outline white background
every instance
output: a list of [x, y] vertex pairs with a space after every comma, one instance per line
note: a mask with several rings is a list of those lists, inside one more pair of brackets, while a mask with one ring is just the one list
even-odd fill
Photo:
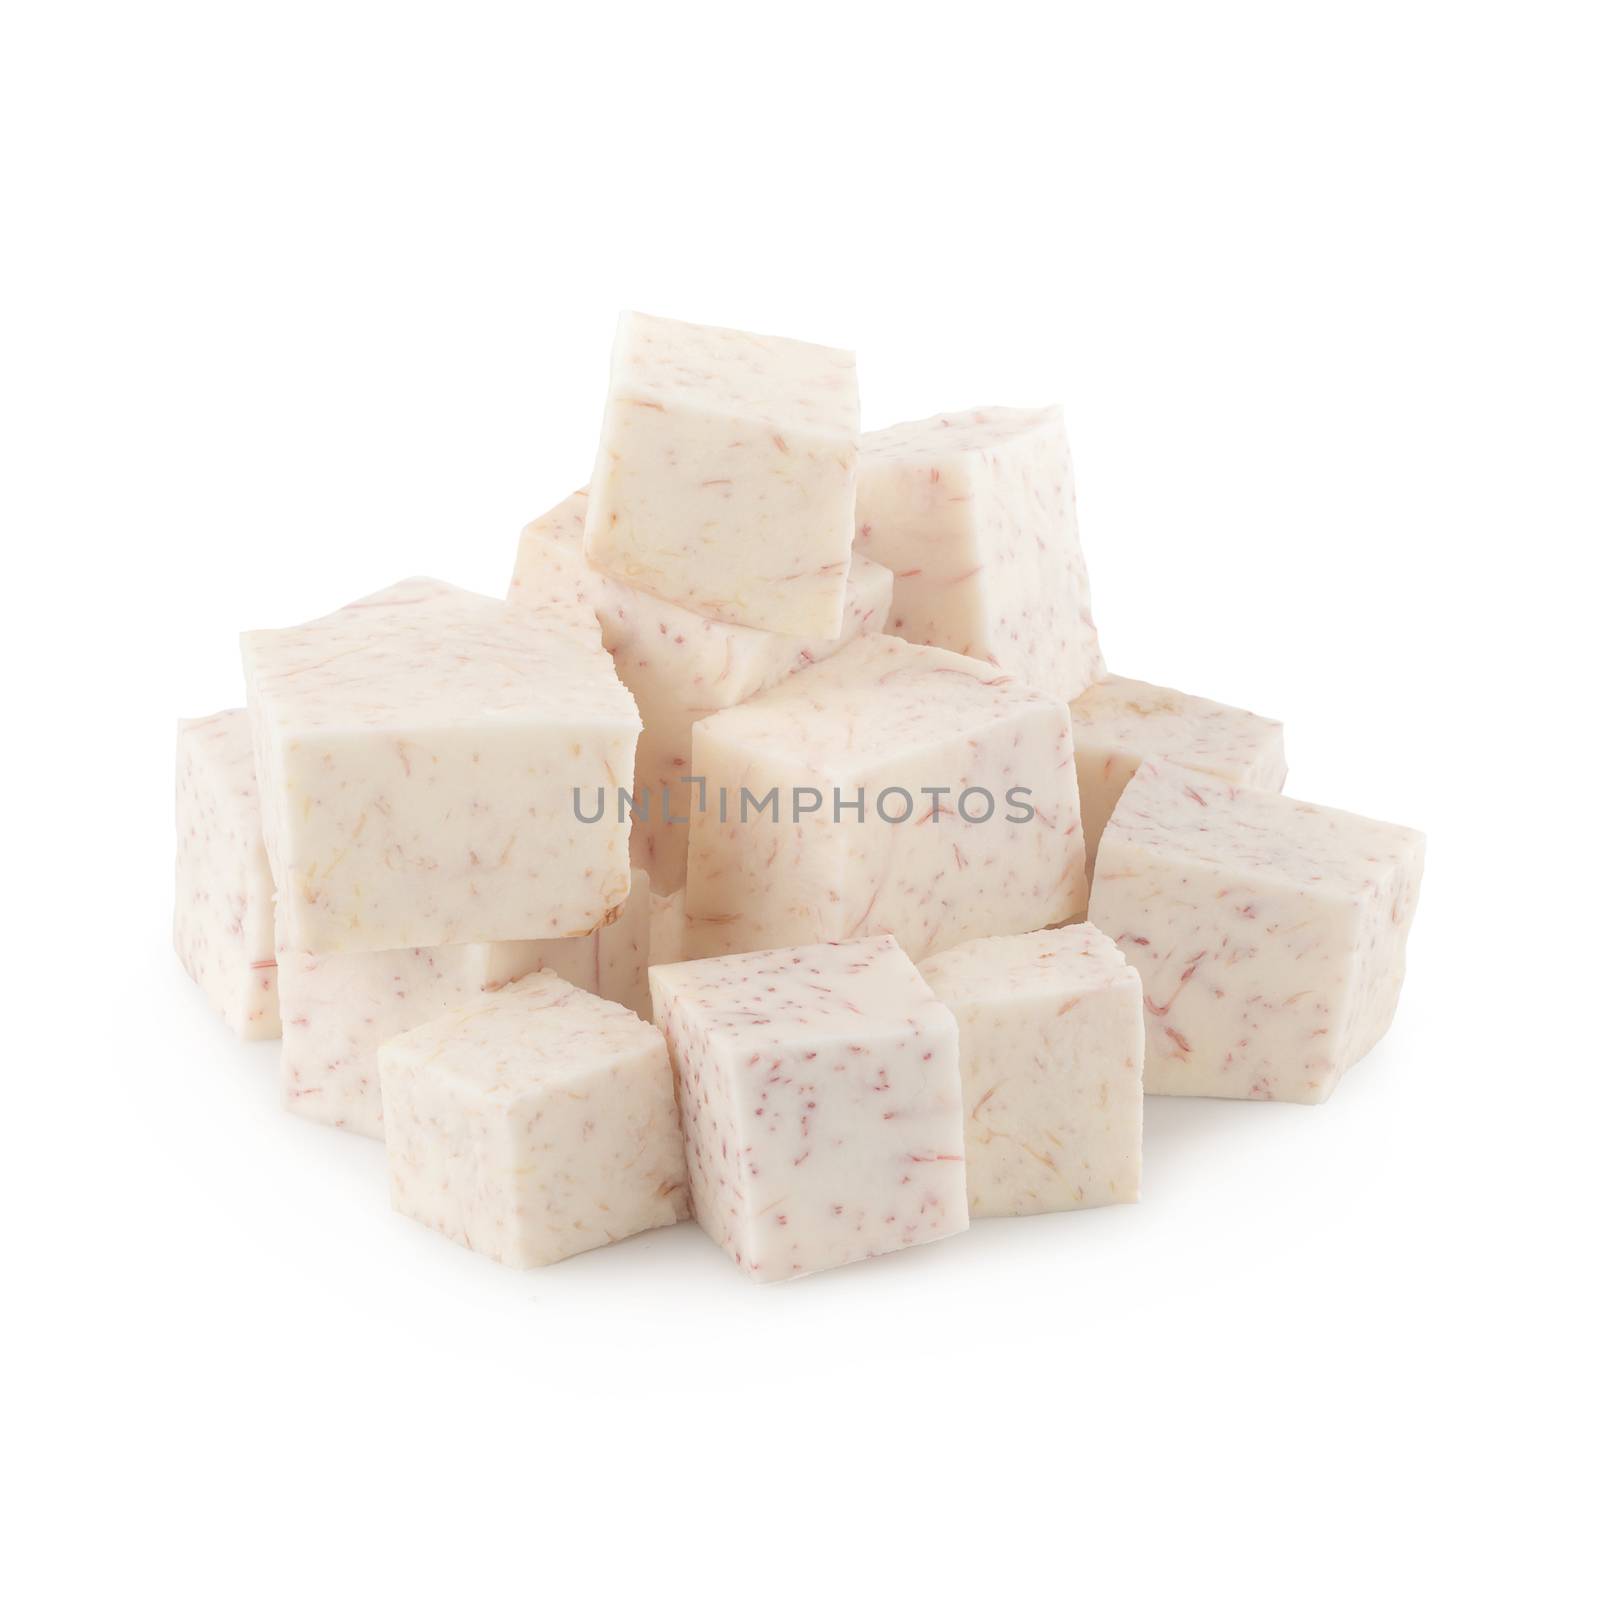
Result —
[[[1579, 1593], [1594, 1581], [1596, 1003], [1594, 739], [1597, 493], [1596, 47], [1592, 8], [1543, 6], [730, 6], [18, 6], [0, 23], [6, 738], [5, 1470], [0, 1586], [32, 1594], [674, 1593]], [[182, 975], [169, 947], [173, 719], [240, 702], [237, 632], [303, 620], [414, 571], [500, 592], [520, 525], [587, 477], [615, 315], [624, 305], [857, 348], [867, 426], [982, 403], [1066, 405], [1097, 612], [1112, 667], [1284, 717], [1295, 795], [1426, 828], [1430, 859], [1398, 1023], [1327, 1107], [1153, 1101], [1140, 1206], [976, 1227], [957, 1240], [776, 1290], [753, 1288], [689, 1225], [524, 1276], [472, 1256], [389, 1212], [381, 1148], [280, 1112], [272, 1047], [235, 1044]]]

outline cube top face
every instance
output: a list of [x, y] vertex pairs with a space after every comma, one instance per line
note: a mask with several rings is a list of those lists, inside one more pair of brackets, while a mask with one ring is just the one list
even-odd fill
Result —
[[858, 640], [825, 661], [778, 684], [751, 701], [719, 713], [702, 724], [708, 736], [794, 769], [841, 778], [870, 774], [895, 758], [949, 745], [1024, 718], [1051, 717], [1065, 725], [1066, 711], [1059, 703], [982, 661], [883, 635]]
[[1090, 603], [1089, 581], [1078, 534], [1070, 451], [1059, 409], [1020, 411], [995, 408], [904, 423], [864, 437], [858, 475], [857, 549], [890, 567], [897, 577], [889, 630], [907, 639], [986, 659], [1061, 700], [1071, 700], [1105, 673]]
[[524, 722], [585, 724], [637, 730], [639, 721], [631, 698], [612, 672], [594, 670], [602, 645], [593, 614], [575, 604], [554, 600], [517, 608], [428, 579], [409, 579], [306, 625], [244, 634], [242, 645], [253, 710], [272, 727], [297, 736], [325, 732], [412, 730], [429, 726], [496, 729]]
[[960, 457], [1005, 448], [1018, 439], [1042, 433], [1055, 434], [1063, 429], [1060, 407], [1034, 409], [988, 407], [901, 423], [862, 435], [861, 450], [863, 459], [961, 466]]
[[1111, 939], [1092, 925], [1082, 924], [1024, 934], [977, 939], [926, 959], [918, 967], [942, 1002], [953, 1007], [969, 1002], [992, 1004], [1011, 998], [1023, 1000], [1052, 999], [1067, 1003], [1081, 996], [1121, 989], [1139, 994], [1140, 978]]
[[590, 563], [615, 578], [716, 620], [799, 637], [834, 638], [840, 635], [854, 532], [857, 414], [853, 357], [824, 348], [626, 315], [619, 327], [608, 398], [586, 511], [585, 552]]
[[601, 1063], [657, 1046], [661, 1037], [629, 1009], [588, 993], [552, 974], [538, 971], [387, 1042], [379, 1051], [380, 1061], [438, 1074], [460, 1090], [487, 1101], [510, 1102], [526, 1094], [579, 1087]]
[[659, 1012], [662, 995], [710, 1037], [728, 1039], [735, 1054], [751, 1039], [760, 1039], [762, 1049], [806, 1049], [823, 1043], [899, 1036], [908, 1031], [940, 1030], [943, 1010], [914, 965], [891, 936], [870, 939], [716, 957], [651, 967], [651, 981]]
[[1146, 760], [1125, 789], [1101, 840], [1101, 871], [1108, 871], [1107, 854], [1115, 846], [1120, 853], [1185, 861], [1235, 874], [1242, 880], [1281, 884], [1328, 901], [1365, 901], [1386, 892], [1396, 875], [1420, 867], [1423, 839], [1416, 831], [1258, 789], [1238, 787], [1169, 762]]
[[218, 794], [231, 797], [233, 815], [247, 819], [259, 805], [249, 715], [244, 708], [226, 710], [205, 718], [179, 719], [178, 736], [180, 760], [205, 773]]
[[1130, 678], [1109, 675], [1072, 701], [1074, 740], [1079, 753], [1118, 752], [1136, 760], [1159, 756], [1241, 785], [1278, 791], [1286, 777], [1282, 723], [1238, 708]]
[[622, 315], [613, 352], [612, 380], [613, 394], [760, 420], [774, 427], [852, 440], [859, 430], [859, 402], [854, 353], [802, 341], [693, 324], [631, 312]]

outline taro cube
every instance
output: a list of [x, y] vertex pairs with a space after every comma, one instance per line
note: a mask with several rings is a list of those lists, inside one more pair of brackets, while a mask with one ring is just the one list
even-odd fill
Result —
[[279, 944], [318, 954], [583, 935], [604, 922], [629, 894], [627, 822], [607, 803], [595, 822], [581, 821], [578, 796], [629, 788], [639, 716], [602, 646], [593, 613], [569, 600], [516, 608], [427, 579], [411, 579], [305, 626], [245, 634], [242, 644], [253, 721], [266, 846], [279, 896]]
[[601, 442], [590, 488], [584, 545], [591, 563], [616, 578], [715, 620], [804, 637], [837, 637], [841, 631], [853, 535], [859, 412], [854, 355], [823, 346], [625, 313], [617, 331]]
[[751, 1277], [762, 1282], [786, 1279], [955, 1234], [968, 1226], [956, 1023], [892, 939], [882, 938], [654, 966], [650, 975], [657, 1022], [665, 1033], [677, 1078], [694, 1215], [708, 1235]]
[[1145, 1088], [1148, 1093], [1321, 1102], [1344, 1073], [1383, 1037], [1396, 1011], [1423, 865], [1424, 837], [1408, 829], [1255, 789], [1239, 788], [1168, 762], [1145, 761], [1126, 788], [1101, 839], [1089, 920], [1116, 943], [1143, 979], [1146, 1014]]
[[183, 965], [230, 1028], [244, 1039], [271, 1039], [279, 1034], [272, 881], [263, 845], [248, 713], [240, 709], [179, 723], [177, 747], [176, 810], [177, 837], [174, 945]]
[[706, 784], [706, 808], [692, 818], [687, 905], [703, 955], [891, 933], [914, 960], [975, 937], [1031, 930], [1081, 916], [1088, 898], [1067, 705], [969, 657], [878, 636], [862, 640], [743, 704], [695, 724], [693, 765]]
[[933, 991], [958, 1019], [964, 1104], [968, 1202], [972, 1217], [1015, 1216], [1137, 1201], [1141, 1168], [1143, 1029], [1140, 978], [1109, 939], [1089, 924], [1051, 930], [976, 940], [930, 958], [919, 967]]
[[917, 643], [933, 645], [986, 660], [1049, 694], [1070, 701], [1101, 676], [1105, 668], [1091, 611], [1088, 576], [1079, 540], [1070, 454], [1060, 411], [991, 408], [909, 422], [862, 436], [857, 501], [857, 549], [895, 572], [895, 598], [888, 631]]
[[386, 1043], [379, 1052], [393, 1205], [397, 1210], [508, 1266], [540, 1266], [680, 1219], [684, 1185], [683, 1152], [665, 1043], [660, 1033], [631, 1012], [546, 973], [536, 973]]

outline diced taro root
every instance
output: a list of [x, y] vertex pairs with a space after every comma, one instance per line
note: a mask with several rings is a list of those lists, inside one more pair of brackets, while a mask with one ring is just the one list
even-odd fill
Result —
[[271, 1039], [279, 1035], [272, 882], [262, 841], [259, 803], [248, 714], [242, 708], [179, 723], [177, 744], [176, 819], [177, 838], [174, 943], [181, 962], [229, 1027], [243, 1039]]
[[1141, 981], [1110, 940], [1092, 926], [1080, 926], [973, 941], [926, 960], [919, 969], [937, 997], [952, 1011], [959, 1024], [968, 1200], [974, 1218], [1036, 1214], [1138, 1200], [1141, 1158], [1143, 1029]]
[[1089, 920], [1115, 941], [1143, 979], [1146, 1011], [1145, 1089], [1147, 1093], [1320, 1102], [1328, 1097], [1341, 1075], [1384, 1035], [1396, 1011], [1423, 863], [1423, 837], [1411, 830], [1254, 789], [1239, 788], [1168, 763], [1147, 760], [1126, 788], [1101, 839]]
[[970, 658], [881, 636], [864, 639], [744, 704], [696, 724], [693, 764], [706, 783], [707, 809], [692, 819], [687, 903], [702, 956], [891, 933], [914, 960], [974, 937], [1030, 930], [1080, 916], [1088, 899], [1068, 712], [1065, 704]]
[[660, 1033], [630, 1011], [582, 991], [552, 974], [538, 973], [387, 1042], [379, 1052], [393, 1205], [401, 1212], [508, 1266], [541, 1266], [682, 1218], [686, 1213], [683, 1152], [665, 1043]]
[[284, 950], [279, 952], [284, 1030], [281, 1067], [285, 1104], [300, 1115], [372, 1137], [384, 1137], [376, 1053], [383, 1042], [540, 968], [648, 1018], [649, 882], [643, 873], [634, 873], [632, 892], [619, 917], [590, 935], [575, 939], [500, 942], [364, 953], [311, 956]]
[[580, 491], [523, 530], [516, 570], [507, 596], [512, 603], [542, 602], [553, 596], [576, 597], [593, 608], [621, 679], [634, 696], [644, 724], [633, 765], [639, 812], [634, 815], [630, 842], [634, 864], [649, 872], [656, 891], [669, 894], [684, 884], [689, 811], [697, 790], [690, 783], [693, 721], [744, 700], [832, 653], [857, 636], [881, 632], [889, 610], [893, 579], [886, 569], [861, 557], [850, 563], [842, 630], [838, 639], [801, 639], [709, 619], [603, 574], [584, 561], [582, 539], [587, 495]]
[[1070, 701], [1103, 674], [1104, 664], [1091, 611], [1088, 577], [1078, 534], [1070, 454], [1060, 411], [989, 408], [902, 424], [862, 436], [857, 492], [857, 549], [895, 572], [895, 597], [888, 632], [987, 660], [1051, 695]]
[[956, 1024], [891, 938], [880, 938], [653, 967], [650, 976], [657, 1020], [666, 1036], [677, 1079], [694, 1215], [706, 1232], [754, 1279], [774, 1282], [955, 1234], [967, 1226]]
[[837, 637], [841, 629], [852, 543], [859, 412], [854, 355], [822, 346], [627, 313], [619, 323], [600, 447], [590, 488], [585, 547], [591, 563], [621, 580], [716, 620], [805, 637]]
[[1164, 687], [1113, 675], [1103, 679], [1072, 702], [1073, 736], [1085, 840], [1091, 875], [1100, 836], [1125, 786], [1144, 759], [1155, 757], [1217, 777], [1237, 786], [1281, 791], [1287, 776], [1282, 723], [1240, 709]]
[[298, 951], [330, 953], [581, 935], [603, 923], [629, 894], [627, 824], [609, 804], [595, 823], [580, 820], [574, 791], [630, 787], [639, 716], [604, 650], [593, 612], [570, 601], [515, 607], [426, 579], [411, 579], [304, 627], [249, 633], [242, 640], [263, 806], [264, 837], [278, 891], [279, 941]]

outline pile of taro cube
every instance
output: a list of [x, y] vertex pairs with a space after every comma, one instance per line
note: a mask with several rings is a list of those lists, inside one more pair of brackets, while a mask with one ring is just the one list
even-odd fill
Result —
[[293, 1112], [385, 1141], [396, 1208], [506, 1264], [540, 1265], [690, 1216], [752, 1279], [781, 1280], [958, 1233], [973, 1219], [1131, 1202], [1139, 1196], [1143, 1094], [1320, 1101], [1387, 1030], [1397, 1003], [1424, 852], [1417, 832], [1287, 798], [1280, 723], [1105, 670], [1077, 528], [1069, 451], [1058, 410], [984, 409], [860, 433], [854, 357], [809, 344], [627, 314], [621, 322], [591, 483], [524, 529], [504, 601], [413, 577], [305, 625], [242, 637], [247, 706], [179, 727], [176, 945], [189, 971], [239, 1035], [281, 1039], [282, 1094]]

